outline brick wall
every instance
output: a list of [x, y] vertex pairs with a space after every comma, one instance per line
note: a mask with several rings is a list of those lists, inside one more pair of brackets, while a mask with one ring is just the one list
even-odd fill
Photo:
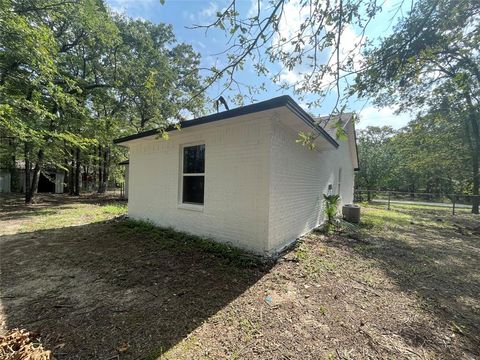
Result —
[[[171, 132], [169, 140], [145, 138], [130, 142], [129, 189], [129, 217], [148, 219], [160, 226], [170, 226], [193, 234], [205, 236], [262, 254], [273, 253], [315, 227], [323, 220], [322, 209], [323, 193], [327, 193], [329, 183], [337, 192], [339, 168], [342, 167], [341, 195], [344, 202], [351, 202], [353, 195], [353, 170], [347, 141], [342, 142], [337, 150], [321, 151], [312, 151], [295, 142], [299, 133], [273, 119], [279, 114], [258, 113], [245, 117]], [[181, 204], [180, 189], [181, 145], [205, 143], [205, 203], [202, 209], [186, 207]]]
[[294, 141], [299, 137], [296, 132], [276, 122], [272, 130], [272, 137], [270, 171], [269, 230], [269, 249], [273, 251], [278, 250], [290, 243], [300, 236], [308, 232], [323, 222], [323, 194], [328, 192], [328, 185], [332, 184], [334, 194], [338, 192], [339, 168], [342, 168], [341, 174], [340, 193], [342, 200], [342, 204], [353, 202], [353, 169], [348, 141], [338, 141], [340, 145], [337, 150], [313, 151]]
[[[262, 253], [267, 250], [268, 170], [269, 121], [259, 113], [256, 118], [252, 117], [233, 121], [220, 122], [171, 132], [170, 140], [152, 139], [133, 142], [130, 148], [129, 199], [129, 217], [148, 219], [161, 226], [169, 226], [194, 234], [207, 236], [222, 242], [227, 242], [242, 248]], [[182, 207], [179, 191], [180, 178], [181, 146], [190, 143], [205, 143], [205, 196], [203, 209], [190, 210]]]

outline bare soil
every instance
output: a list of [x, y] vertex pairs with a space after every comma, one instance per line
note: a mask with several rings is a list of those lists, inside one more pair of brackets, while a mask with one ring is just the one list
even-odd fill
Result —
[[[40, 334], [44, 348], [52, 351], [56, 359], [256, 359], [480, 359], [480, 217], [468, 214], [453, 216], [443, 210], [400, 208], [390, 211], [375, 207], [363, 207], [363, 226], [332, 237], [313, 233], [302, 239], [298, 246], [271, 265], [242, 266], [223, 257], [189, 246], [189, 237], [169, 231], [152, 233], [131, 225], [121, 214], [123, 205], [110, 198], [47, 196], [40, 199], [37, 205], [25, 207], [16, 197], [4, 198], [0, 204], [0, 333], [15, 328], [23, 328]], [[181, 243], [178, 249], [171, 246], [173, 240]]]

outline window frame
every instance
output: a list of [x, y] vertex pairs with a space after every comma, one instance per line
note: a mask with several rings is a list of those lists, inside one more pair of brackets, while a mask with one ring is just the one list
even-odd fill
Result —
[[[197, 141], [199, 142], [186, 143], [180, 145], [180, 154], [179, 183], [178, 204], [178, 208], [189, 210], [203, 211], [205, 203], [205, 193], [206, 165], [206, 141]], [[199, 146], [204, 145], [205, 156], [204, 162], [204, 173], [184, 173], [184, 148]], [[184, 202], [183, 197], [184, 177], [189, 177], [202, 176], [204, 179], [204, 186], [203, 203]]]

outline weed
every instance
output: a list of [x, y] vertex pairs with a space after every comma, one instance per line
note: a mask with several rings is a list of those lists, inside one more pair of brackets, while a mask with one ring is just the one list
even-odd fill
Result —
[[368, 273], [364, 273], [366, 274], [363, 274], [362, 278], [361, 278], [364, 283], [372, 287], [376, 284], [376, 282], [375, 277]]
[[144, 234], [155, 241], [156, 245], [162, 248], [180, 252], [197, 251], [201, 251], [204, 253], [213, 255], [224, 260], [229, 264], [235, 265], [239, 267], [254, 267], [260, 265], [261, 261], [260, 257], [230, 245], [213, 241], [213, 240], [179, 231], [177, 231], [172, 228], [166, 228], [158, 227], [148, 221], [128, 219], [122, 222], [121, 226], [129, 232], [138, 234], [139, 233]]
[[298, 260], [302, 266], [307, 275], [314, 277], [320, 273], [324, 271], [332, 271], [336, 269], [336, 264], [323, 257], [328, 252], [321, 249], [320, 254], [312, 252], [308, 245], [304, 243], [300, 243], [295, 250], [295, 255]]
[[243, 318], [239, 320], [239, 326], [243, 333], [250, 339], [254, 336], [259, 334], [260, 333], [259, 326], [258, 324], [254, 323], [248, 319], [244, 318]]

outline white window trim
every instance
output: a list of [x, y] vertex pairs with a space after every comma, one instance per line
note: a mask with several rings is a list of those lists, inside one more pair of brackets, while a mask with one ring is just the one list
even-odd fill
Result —
[[[193, 146], [204, 145], [206, 152], [206, 143], [207, 142], [203, 141], [181, 144], [180, 149], [180, 157], [179, 180], [178, 207], [180, 209], [195, 211], [203, 211], [205, 203], [205, 186], [204, 189], [204, 203], [202, 204], [183, 202], [183, 176], [204, 176], [204, 187], [205, 185], [206, 173], [206, 169], [204, 169], [204, 173], [183, 173], [184, 165], [184, 148]], [[206, 166], [206, 160], [205, 163]]]

